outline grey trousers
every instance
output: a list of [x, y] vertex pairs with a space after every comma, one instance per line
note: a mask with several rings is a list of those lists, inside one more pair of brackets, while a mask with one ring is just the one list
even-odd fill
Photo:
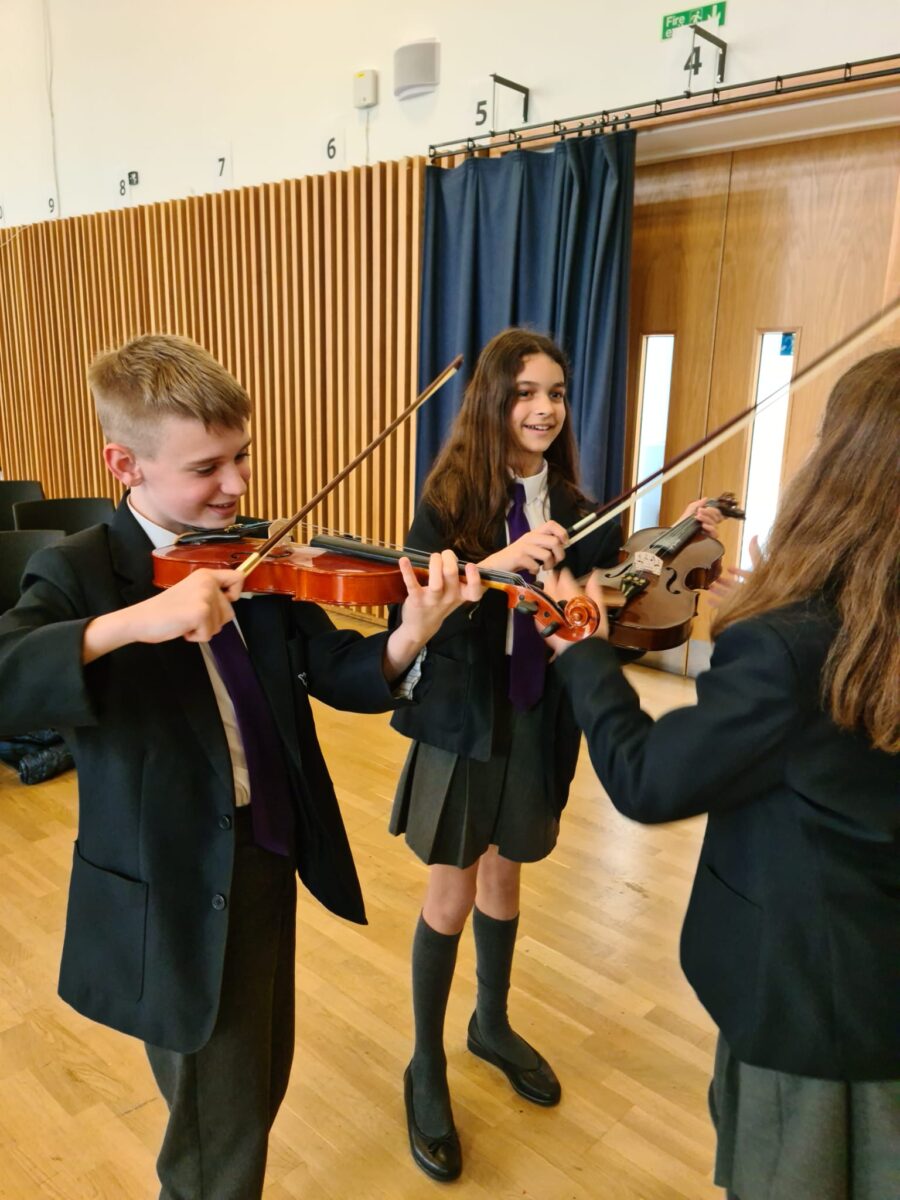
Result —
[[161, 1185], [160, 1200], [255, 1200], [262, 1195], [269, 1131], [288, 1085], [294, 1046], [294, 972], [296, 887], [293, 861], [252, 845], [248, 811], [237, 810], [234, 874], [228, 903], [229, 923], [219, 1013], [209, 1042], [194, 1054], [181, 1054], [149, 1045], [145, 1046], [156, 1081], [169, 1107], [169, 1119], [157, 1165]]

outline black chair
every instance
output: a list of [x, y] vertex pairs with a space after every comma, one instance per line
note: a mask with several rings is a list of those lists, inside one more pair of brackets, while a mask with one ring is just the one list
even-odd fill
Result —
[[[0, 730], [0, 760], [14, 768], [23, 784], [35, 784], [51, 778], [73, 767], [73, 759], [61, 736], [56, 730], [48, 729], [17, 736], [4, 736]], [[63, 530], [0, 530], [0, 614], [13, 606], [19, 600], [21, 578], [32, 555], [41, 549], [61, 541], [65, 535]]]
[[20, 582], [26, 566], [32, 555], [41, 549], [61, 541], [65, 535], [62, 530], [0, 530], [0, 614], [17, 604], [20, 594]]
[[12, 506], [16, 530], [62, 529], [67, 536], [95, 525], [109, 522], [114, 512], [114, 506], [109, 499], [96, 497], [48, 499], [19, 502]]
[[12, 507], [15, 503], [26, 501], [42, 500], [45, 496], [40, 482], [32, 480], [0, 480], [0, 530], [11, 530], [15, 528]]

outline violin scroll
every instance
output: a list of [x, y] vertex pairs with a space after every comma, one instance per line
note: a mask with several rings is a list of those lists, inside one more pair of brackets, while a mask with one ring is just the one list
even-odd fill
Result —
[[600, 626], [600, 612], [595, 603], [586, 596], [579, 596], [568, 600], [564, 606], [564, 610], [567, 622], [573, 631], [573, 636], [571, 640], [581, 640], [594, 636]]
[[541, 637], [546, 638], [555, 634], [567, 641], [574, 642], [593, 636], [599, 627], [601, 617], [597, 605], [587, 595], [581, 595], [561, 603], [550, 597], [540, 585], [526, 582], [520, 576], [508, 575], [508, 582], [501, 583], [497, 577], [505, 573], [495, 572], [482, 572], [482, 578], [487, 587], [499, 587], [507, 592], [508, 607], [533, 616]]
[[741, 520], [745, 519], [746, 515], [745, 511], [740, 505], [735, 494], [731, 492], [724, 492], [717, 499], [709, 502], [709, 506], [717, 508], [724, 517]]

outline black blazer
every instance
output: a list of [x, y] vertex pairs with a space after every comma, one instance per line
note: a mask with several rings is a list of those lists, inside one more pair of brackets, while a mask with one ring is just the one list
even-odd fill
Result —
[[[450, 615], [429, 644], [416, 696], [420, 703], [395, 711], [391, 726], [407, 737], [477, 760], [487, 761], [495, 747], [495, 711], [507, 701], [506, 635], [508, 614], [506, 595], [489, 590], [477, 605], [465, 605]], [[558, 812], [563, 808], [577, 760], [580, 738], [567, 699], [554, 674], [548, 670], [542, 704], [542, 743], [554, 750], [547, 758], [545, 786]], [[615, 565], [621, 543], [621, 526], [612, 522], [572, 547], [564, 563], [579, 577], [595, 566]], [[442, 529], [433, 508], [420, 504], [405, 542], [407, 547], [430, 552], [454, 545], [453, 531]], [[582, 515], [562, 488], [551, 485], [549, 493], [551, 518], [568, 527]], [[499, 520], [492, 543], [497, 550], [506, 544], [505, 521]]]
[[[220, 994], [233, 856], [233, 779], [225, 735], [199, 646], [179, 639], [157, 645], [131, 644], [83, 667], [80, 654], [84, 628], [91, 618], [153, 596], [150, 542], [123, 501], [109, 526], [95, 526], [35, 555], [28, 567], [21, 601], [0, 619], [0, 728], [11, 733], [50, 725], [62, 730], [78, 769], [79, 817], [59, 986], [60, 996], [85, 1015], [159, 1046], [189, 1053], [206, 1043], [214, 1025]], [[382, 672], [383, 633], [368, 638], [335, 628], [321, 608], [283, 598], [259, 596], [240, 600], [235, 611], [283, 740], [297, 811], [297, 867], [305, 885], [332, 911], [363, 924], [365, 916], [358, 880], [333, 789], [316, 737], [308, 693], [336, 707], [372, 713], [396, 706]]]
[[812, 600], [729, 626], [717, 642], [709, 671], [698, 678], [698, 705], [671, 712], [656, 722], [643, 713], [610, 648], [598, 639], [572, 648], [557, 662], [598, 774], [619, 812], [642, 822], [663, 822], [708, 812], [707, 829], [681, 939], [681, 960], [686, 975], [737, 1058], [752, 1065], [803, 1075], [842, 1080], [900, 1079], [900, 759], [872, 749], [862, 737], [839, 730], [820, 707], [819, 689], [822, 667], [837, 625], [824, 603]]

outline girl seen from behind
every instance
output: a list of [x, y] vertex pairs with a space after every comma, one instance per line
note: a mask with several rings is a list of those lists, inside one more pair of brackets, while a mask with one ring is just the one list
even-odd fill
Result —
[[[643, 713], [612, 649], [599, 637], [571, 647], [555, 638], [558, 666], [599, 777], [619, 811], [640, 822], [664, 822], [707, 812], [707, 827], [681, 940], [682, 968], [720, 1031], [709, 1103], [718, 1135], [715, 1181], [740, 1200], [880, 1200], [895, 1194], [900, 1173], [900, 679], [900, 561], [897, 538], [898, 432], [900, 428], [900, 347], [871, 355], [845, 373], [829, 397], [817, 446], [786, 490], [762, 562], [720, 611], [714, 624], [715, 648], [710, 670], [698, 679], [698, 703], [654, 721]], [[578, 589], [564, 579], [553, 589], [562, 597]]]

